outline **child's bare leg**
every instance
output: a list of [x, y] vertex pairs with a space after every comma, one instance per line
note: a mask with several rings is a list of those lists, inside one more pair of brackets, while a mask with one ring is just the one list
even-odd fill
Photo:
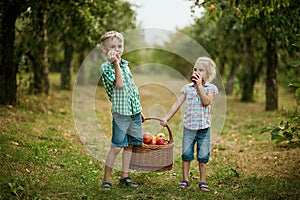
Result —
[[190, 169], [190, 162], [188, 161], [182, 161], [182, 165], [183, 175], [183, 180], [187, 180], [188, 182], [188, 177]]
[[124, 178], [129, 176], [129, 168], [132, 155], [132, 146], [127, 146], [129, 147], [125, 147], [123, 151], [122, 158], [122, 172], [121, 177], [123, 177]]
[[107, 156], [106, 161], [104, 172], [104, 178], [103, 180], [107, 182], [110, 182], [110, 177], [113, 167], [115, 160], [118, 154], [122, 149], [121, 148], [111, 147], [111, 148]]
[[206, 163], [200, 162], [199, 163], [199, 168], [200, 178], [200, 182], [206, 182]]

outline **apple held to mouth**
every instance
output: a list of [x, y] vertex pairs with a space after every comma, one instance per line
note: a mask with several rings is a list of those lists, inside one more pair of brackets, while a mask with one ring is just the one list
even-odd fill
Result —
[[196, 74], [192, 74], [191, 79], [191, 80], [194, 84], [194, 86], [197, 82], [198, 76]]
[[[197, 83], [198, 78], [199, 80], [199, 75], [195, 74], [192, 74], [191, 79], [192, 82], [195, 86]], [[202, 77], [202, 85], [206, 84], [205, 83], [205, 81]]]

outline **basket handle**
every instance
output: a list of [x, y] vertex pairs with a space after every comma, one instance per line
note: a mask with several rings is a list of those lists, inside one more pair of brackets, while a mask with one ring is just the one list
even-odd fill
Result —
[[[169, 140], [170, 142], [174, 142], [173, 139], [172, 133], [168, 125], [164, 126], [167, 128], [169, 135]], [[164, 121], [158, 118], [152, 117], [148, 117], [150, 118], [145, 118], [144, 121], [151, 120], [156, 120], [162, 122]]]

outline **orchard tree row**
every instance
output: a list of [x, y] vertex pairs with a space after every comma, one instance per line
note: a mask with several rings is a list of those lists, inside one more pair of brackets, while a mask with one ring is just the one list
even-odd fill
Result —
[[61, 71], [61, 89], [71, 89], [71, 79], [73, 71], [74, 63], [80, 64], [90, 49], [93, 49], [98, 42], [100, 37], [105, 31], [115, 29], [119, 31], [123, 31], [131, 28], [135, 28], [136, 16], [129, 3], [121, 0], [68, 0], [64, 1], [56, 0], [9, 0], [0, 2], [0, 23], [1, 21], [0, 35], [0, 104], [7, 105], [14, 105], [17, 101], [17, 74], [24, 72], [30, 72], [29, 89], [30, 93], [43, 93], [48, 94], [50, 90], [50, 86], [49, 75], [50, 71]]
[[218, 60], [221, 74], [226, 77], [226, 89], [228, 94], [233, 93], [234, 84], [239, 84], [241, 91], [241, 101], [253, 101], [254, 85], [258, 80], [264, 79], [266, 91], [265, 96], [266, 101], [265, 106], [266, 110], [276, 110], [278, 107], [278, 70], [283, 79], [283, 83], [287, 85], [292, 82], [299, 82], [300, 72], [299, 68], [295, 63], [299, 58], [299, 50], [295, 45], [298, 40], [299, 43], [299, 31], [300, 23], [299, 18], [300, 8], [297, 0], [246, 0], [242, 1], [236, 0], [204, 0], [206, 1], [193, 0], [195, 8], [199, 7], [204, 8], [205, 14], [203, 18], [197, 19], [195, 25], [186, 31], [204, 46], [214, 58]]

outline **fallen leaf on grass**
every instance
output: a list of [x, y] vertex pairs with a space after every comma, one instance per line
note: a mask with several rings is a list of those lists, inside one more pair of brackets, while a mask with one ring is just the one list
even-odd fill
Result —
[[17, 142], [12, 141], [11, 144], [16, 146], [20, 146], [21, 145]]
[[31, 172], [27, 167], [25, 170], [29, 175]]

